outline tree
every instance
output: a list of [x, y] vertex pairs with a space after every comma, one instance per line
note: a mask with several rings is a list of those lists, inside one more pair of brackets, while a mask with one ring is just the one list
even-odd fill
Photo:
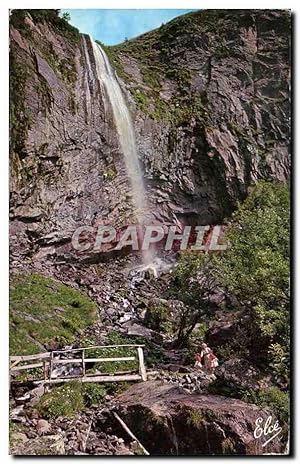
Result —
[[71, 17], [69, 13], [68, 12], [64, 12], [62, 16], [63, 19], [68, 22], [71, 20]]
[[[190, 252], [184, 255], [175, 273], [174, 283], [178, 287], [177, 296], [188, 305], [188, 313], [199, 319], [205, 310], [208, 316], [211, 309], [208, 296], [218, 286], [224, 287], [227, 293], [233, 295], [248, 315], [250, 323], [249, 332], [257, 345], [263, 340], [267, 347], [267, 353], [263, 357], [277, 374], [288, 375], [289, 363], [289, 339], [290, 335], [289, 304], [289, 191], [287, 186], [282, 184], [274, 184], [262, 181], [253, 187], [247, 199], [233, 215], [227, 229], [226, 236], [229, 245], [227, 250], [221, 254], [207, 255], [197, 255]], [[181, 324], [187, 324], [191, 327], [192, 319], [185, 314]], [[189, 332], [188, 328], [184, 329]]]
[[255, 333], [268, 339], [268, 359], [272, 367], [280, 374], [287, 375], [289, 368], [290, 309], [289, 298], [289, 190], [285, 184], [273, 184], [266, 182], [260, 182], [252, 191], [244, 203], [233, 216], [227, 235], [229, 242], [229, 248], [223, 255], [215, 258], [215, 275], [219, 282], [238, 298], [241, 304], [248, 309], [252, 325]]
[[209, 297], [216, 291], [218, 284], [212, 272], [212, 263], [208, 256], [201, 253], [196, 253], [188, 251], [183, 254], [179, 263], [175, 271], [170, 290], [171, 295], [181, 300], [184, 304], [180, 309], [179, 322], [177, 334], [177, 338], [175, 343], [177, 347], [185, 345], [196, 324], [204, 317], [213, 317], [215, 307], [210, 302]]

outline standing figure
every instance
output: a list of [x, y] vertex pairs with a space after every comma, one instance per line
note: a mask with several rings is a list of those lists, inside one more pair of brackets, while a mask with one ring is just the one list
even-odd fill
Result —
[[203, 367], [201, 361], [201, 357], [199, 353], [196, 353], [194, 357], [195, 361], [194, 367], [198, 369], [201, 369]]
[[208, 356], [210, 349], [207, 345], [206, 343], [202, 343], [201, 346], [201, 351], [200, 353], [201, 361], [205, 368], [207, 368]]
[[208, 356], [207, 369], [209, 373], [213, 373], [215, 369], [215, 368], [219, 366], [218, 359], [210, 348], [207, 348], [210, 350], [208, 354]]
[[202, 343], [201, 348], [201, 354], [200, 352], [201, 359], [204, 365], [204, 366], [208, 373], [213, 373], [214, 369], [219, 366], [218, 359], [214, 354], [212, 350], [204, 343]]

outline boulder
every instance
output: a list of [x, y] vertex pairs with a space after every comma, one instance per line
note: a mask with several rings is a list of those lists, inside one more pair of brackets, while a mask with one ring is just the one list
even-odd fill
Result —
[[209, 328], [205, 335], [205, 342], [210, 346], [214, 348], [218, 348], [230, 343], [235, 338], [240, 329], [240, 322], [231, 318], [230, 320], [226, 320], [214, 321], [210, 324]]
[[270, 386], [270, 379], [263, 376], [255, 367], [250, 364], [247, 360], [243, 359], [234, 358], [229, 360], [225, 362], [219, 367], [215, 370], [215, 374], [218, 382], [222, 384], [225, 388], [236, 389], [259, 390], [263, 384], [264, 387]]
[[38, 455], [36, 456], [45, 455], [65, 455], [65, 448], [63, 438], [61, 435], [49, 435], [39, 437], [29, 440], [18, 440], [17, 444], [13, 439], [12, 441], [11, 454], [20, 456], [27, 455]]
[[15, 432], [11, 434], [10, 435], [10, 454], [17, 454], [13, 451], [21, 447], [28, 441], [28, 436], [27, 438], [26, 434], [19, 432]]
[[38, 420], [36, 428], [37, 428], [38, 435], [41, 436], [45, 434], [46, 434], [51, 431], [51, 426], [47, 420], [41, 419], [39, 420]]
[[255, 438], [254, 433], [257, 419], [261, 418], [264, 422], [270, 416], [270, 412], [255, 405], [217, 395], [198, 394], [188, 395], [182, 392], [177, 387], [157, 381], [148, 381], [133, 386], [118, 397], [119, 407], [119, 414], [151, 455], [261, 455], [267, 453], [278, 453], [282, 451], [284, 446], [280, 434], [264, 447], [262, 445], [267, 440], [263, 437]]
[[42, 385], [39, 386], [30, 391], [30, 397], [31, 397], [30, 401], [30, 405], [32, 406], [36, 406], [39, 402], [45, 391], [44, 386]]

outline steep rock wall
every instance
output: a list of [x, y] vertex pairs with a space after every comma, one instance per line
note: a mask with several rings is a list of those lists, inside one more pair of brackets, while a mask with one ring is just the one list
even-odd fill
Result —
[[[153, 218], [162, 222], [177, 222], [203, 224], [220, 222], [234, 209], [236, 202], [246, 196], [249, 185], [261, 178], [286, 182], [289, 171], [289, 50], [290, 16], [286, 11], [244, 11], [239, 12], [203, 11], [183, 16], [154, 31], [115, 47], [105, 48], [119, 76], [134, 118], [139, 151], [144, 169]], [[111, 113], [103, 110], [107, 100], [104, 90], [95, 78], [93, 58], [88, 37], [81, 35], [76, 41], [59, 32], [47, 21], [34, 21], [28, 14], [21, 27], [11, 25], [11, 183], [11, 250], [13, 260], [25, 255], [62, 254], [70, 251], [70, 239], [77, 226], [107, 223], [121, 227], [134, 220], [128, 180]]]
[[30, 33], [25, 34], [11, 27], [11, 83], [13, 87], [11, 101], [14, 111], [11, 120], [11, 211], [12, 227], [11, 231], [12, 253], [33, 253], [46, 246], [45, 252], [50, 252], [48, 245], [59, 246], [69, 240], [77, 226], [100, 223], [105, 218], [112, 223], [130, 220], [131, 210], [127, 205], [128, 184], [111, 113], [104, 111], [105, 98], [99, 83], [95, 78], [93, 56], [89, 49], [91, 45], [88, 37], [81, 36], [76, 43], [59, 34], [47, 23], [34, 23], [28, 16], [25, 20]]
[[242, 10], [232, 11], [208, 10], [189, 14], [176, 19], [154, 31], [110, 49], [111, 59], [137, 104], [136, 123], [140, 152], [143, 157], [154, 203], [159, 203], [165, 220], [173, 212], [175, 216], [189, 223], [194, 216], [196, 222], [204, 224], [220, 221], [234, 209], [236, 201], [245, 198], [250, 184], [262, 178], [272, 180], [286, 181], [289, 175], [289, 126], [290, 14], [286, 11]]

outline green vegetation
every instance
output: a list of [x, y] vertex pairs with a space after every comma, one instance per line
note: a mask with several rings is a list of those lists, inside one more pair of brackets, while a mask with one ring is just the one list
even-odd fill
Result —
[[56, 418], [60, 416], [73, 417], [85, 408], [96, 406], [104, 399], [107, 394], [113, 395], [117, 395], [123, 392], [131, 385], [126, 382], [118, 383], [114, 382], [106, 385], [95, 383], [82, 383], [79, 381], [74, 380], [57, 387], [53, 387], [50, 392], [43, 395], [37, 406], [37, 408], [42, 417], [49, 418]]
[[41, 23], [46, 22], [51, 25], [57, 33], [59, 33], [69, 40], [70, 42], [74, 44], [78, 43], [79, 39], [79, 33], [78, 29], [68, 23], [69, 18], [65, 13], [61, 18], [59, 9], [21, 9], [23, 10], [14, 9], [10, 17], [10, 21], [11, 25], [20, 31], [24, 35], [28, 37], [31, 33], [30, 27], [25, 21], [26, 16], [29, 14], [35, 23]]
[[235, 214], [227, 234], [230, 245], [226, 253], [219, 257], [215, 257], [216, 278], [233, 294], [237, 297], [241, 304], [247, 309], [253, 336], [257, 343], [263, 338], [268, 340], [268, 349], [269, 362], [272, 368], [276, 365], [276, 373], [288, 376], [289, 368], [289, 341], [290, 337], [289, 298], [289, 191], [287, 186], [280, 184], [275, 185], [267, 182], [260, 182], [252, 191], [248, 198]]
[[[146, 368], [152, 367], [156, 365], [164, 360], [164, 355], [162, 347], [145, 337], [138, 337], [121, 334], [115, 331], [110, 331], [107, 336], [107, 345], [130, 344], [141, 344], [145, 345], [144, 351]], [[109, 357], [130, 356], [136, 356], [136, 348], [120, 347], [122, 348], [104, 348], [92, 350], [89, 351], [89, 356]], [[138, 367], [138, 360], [133, 361], [119, 362], [105, 362], [100, 366], [98, 365], [93, 367], [92, 371], [97, 369], [104, 373], [113, 373], [117, 371], [128, 370], [136, 370]], [[81, 338], [79, 345], [82, 346], [92, 346], [98, 344], [97, 339], [89, 336]]]
[[[185, 362], [192, 366], [195, 361], [194, 357], [196, 353], [200, 351], [200, 346], [204, 339], [205, 334], [209, 326], [204, 322], [201, 323], [198, 323], [198, 327], [193, 329], [192, 331], [188, 336], [184, 345], [183, 351]], [[177, 334], [174, 330], [172, 334]], [[179, 323], [182, 324], [182, 318]], [[180, 325], [179, 328], [180, 331]]]
[[267, 389], [262, 389], [257, 393], [252, 390], [244, 392], [244, 393], [241, 397], [242, 400], [247, 402], [256, 404], [262, 407], [267, 407], [271, 409], [275, 416], [282, 423], [288, 422], [289, 414], [289, 397], [288, 393], [281, 391], [278, 387], [274, 386]]
[[43, 417], [48, 418], [56, 418], [60, 416], [72, 417], [78, 413], [86, 407], [90, 407], [98, 405], [107, 393], [106, 387], [96, 383], [83, 383], [74, 380], [58, 387], [54, 387], [51, 391], [43, 395], [37, 407], [38, 410]]
[[218, 43], [217, 41], [216, 47], [214, 51], [214, 57], [218, 59], [226, 58], [232, 56], [232, 49], [229, 48], [226, 40], [224, 36]]
[[85, 407], [84, 398], [82, 392], [82, 384], [76, 381], [72, 381], [54, 389], [44, 395], [41, 399], [37, 407], [38, 410], [42, 417], [49, 418], [56, 418], [60, 416], [68, 417], [68, 418], [72, 417], [81, 411]]
[[[108, 47], [99, 42], [106, 52], [119, 77], [126, 82], [134, 82], [132, 77], [126, 73], [122, 64], [122, 58], [126, 56], [137, 61], [145, 86], [139, 89], [139, 83], [130, 86], [129, 90], [132, 94], [139, 109], [153, 118], [158, 121], [166, 120], [178, 125], [182, 123], [189, 123], [192, 116], [199, 116], [199, 99], [192, 94], [190, 89], [193, 73], [188, 67], [179, 67], [177, 62], [173, 63], [171, 58], [172, 40], [170, 46], [170, 39], [175, 32], [174, 27], [176, 28], [186, 21], [190, 26], [194, 23], [187, 14], [186, 17], [181, 17], [179, 21], [176, 21], [151, 32], [113, 47]], [[178, 89], [177, 94], [171, 101], [166, 101], [159, 95], [166, 78], [175, 83]], [[203, 117], [203, 107], [201, 107], [201, 117]], [[150, 104], [154, 109], [150, 111], [149, 108]]]
[[[53, 102], [53, 98], [52, 91], [49, 85], [45, 79], [41, 78], [42, 79], [39, 79], [38, 83], [35, 87], [40, 99], [41, 103], [41, 109], [43, 113], [44, 116], [46, 117], [49, 112], [51, 111], [51, 107]], [[45, 149], [46, 147], [46, 143], [42, 145]]]
[[106, 179], [110, 181], [112, 180], [116, 177], [117, 173], [115, 166], [114, 165], [110, 167], [106, 170], [105, 177], [108, 178]]
[[97, 308], [95, 303], [78, 291], [50, 278], [35, 274], [25, 275], [12, 275], [10, 289], [10, 354], [13, 355], [37, 353], [41, 351], [41, 345], [50, 348], [58, 347], [70, 343], [76, 333], [94, 322], [97, 317]]
[[214, 276], [212, 274], [214, 268], [210, 256], [192, 251], [188, 251], [183, 253], [177, 266], [173, 274], [173, 278], [169, 290], [169, 296], [181, 300], [185, 305], [182, 309], [180, 316], [180, 321], [178, 326], [177, 341], [177, 346], [186, 346], [193, 331], [197, 323], [202, 322], [205, 320], [213, 319], [215, 312], [215, 307], [211, 305], [207, 299], [208, 295], [212, 294], [217, 286]]
[[66, 58], [57, 63], [57, 68], [58, 70], [62, 76], [64, 80], [68, 83], [73, 84], [76, 82], [77, 76], [76, 68], [74, 59], [68, 58], [67, 60]]
[[238, 358], [246, 358], [246, 359], [250, 357], [250, 351], [249, 347], [247, 343], [245, 343], [245, 339], [247, 339], [248, 335], [248, 330], [241, 328], [237, 332], [234, 338], [229, 342], [224, 344], [218, 348], [218, 355], [221, 360], [227, 360], [233, 357]]
[[[168, 121], [175, 126], [191, 123], [191, 118], [199, 119], [201, 124], [205, 124], [208, 117], [203, 102], [201, 108], [195, 106], [195, 96], [191, 89], [192, 80], [195, 73], [189, 66], [179, 65], [174, 49], [176, 49], [178, 38], [182, 39], [182, 43], [187, 49], [196, 50], [202, 43], [202, 37], [206, 43], [208, 39], [206, 33], [218, 30], [218, 36], [213, 51], [213, 56], [217, 59], [225, 57], [232, 53], [232, 49], [228, 45], [228, 30], [226, 14], [221, 12], [208, 11], [202, 12], [193, 12], [175, 19], [157, 29], [133, 39], [112, 47], [104, 47], [106, 52], [118, 75], [126, 82], [131, 82], [129, 89], [133, 96], [139, 109], [158, 121]], [[125, 57], [136, 61], [143, 79], [142, 89], [139, 82], [134, 83], [134, 78], [125, 72], [122, 61]], [[166, 79], [177, 86], [176, 97], [166, 101], [161, 94]], [[155, 108], [149, 113], [149, 106]], [[241, 26], [237, 24], [237, 28]]]
[[76, 101], [75, 95], [71, 92], [70, 91], [69, 98], [69, 107], [73, 115], [75, 115], [77, 113], [78, 109], [78, 105]]
[[148, 99], [147, 95], [143, 92], [139, 90], [136, 90], [131, 92], [137, 104], [139, 109], [145, 113], [149, 112], [148, 111]]
[[106, 388], [102, 385], [95, 383], [86, 383], [82, 385], [82, 388], [85, 405], [88, 407], [94, 406], [96, 405], [105, 397], [107, 393]]
[[249, 389], [245, 387], [229, 385], [225, 384], [223, 380], [218, 378], [208, 386], [210, 393], [224, 396], [232, 398], [236, 398], [251, 404], [255, 404], [263, 408], [266, 407], [270, 409], [282, 424], [288, 421], [289, 413], [289, 394], [280, 390], [278, 387], [274, 386], [267, 388], [263, 388], [259, 390]]
[[188, 68], [179, 68], [175, 67], [177, 68], [171, 68], [167, 69], [166, 76], [168, 78], [176, 81], [178, 85], [179, 89], [183, 94], [188, 93], [191, 83], [192, 71]]
[[[137, 370], [138, 368], [137, 350], [135, 348], [125, 347], [114, 347], [110, 348], [104, 347], [90, 350], [89, 349], [88, 356], [93, 358], [98, 357], [110, 358], [111, 357], [131, 357], [133, 356], [137, 359], [130, 361], [107, 362], [99, 363], [95, 363], [92, 368], [86, 368], [87, 373], [91, 373], [99, 370], [102, 373], [107, 373], [111, 374], [122, 371], [126, 371]], [[133, 340], [129, 337], [112, 330], [107, 337], [107, 345], [132, 344], [137, 343], [136, 339]], [[80, 342], [81, 346], [87, 345], [92, 346], [98, 344], [96, 339], [89, 338], [88, 341], [83, 338]]]
[[161, 303], [157, 304], [152, 304], [148, 306], [147, 311], [145, 317], [145, 325], [153, 330], [168, 333], [173, 333], [173, 322], [175, 321], [170, 320], [170, 310], [169, 306]]
[[30, 112], [25, 103], [25, 91], [26, 83], [29, 73], [28, 69], [26, 69], [20, 64], [19, 64], [15, 53], [12, 49], [10, 52], [9, 61], [10, 78], [9, 83], [10, 107], [10, 148], [12, 152], [17, 152], [20, 157], [25, 156], [24, 147], [24, 143], [28, 131], [31, 125], [31, 117]]
[[[289, 341], [290, 337], [289, 304], [289, 191], [286, 185], [261, 182], [254, 187], [246, 200], [234, 214], [227, 230], [226, 236], [229, 246], [225, 253], [207, 255], [192, 253], [185, 253], [175, 271], [172, 291], [189, 306], [183, 317], [182, 326], [185, 337], [190, 334], [190, 328], [202, 317], [213, 318], [213, 309], [206, 301], [206, 297], [219, 285], [236, 297], [247, 318], [247, 336], [241, 336], [238, 342], [240, 351], [249, 352], [249, 357], [259, 365], [269, 366], [275, 374], [281, 374], [287, 378], [289, 370]], [[264, 351], [258, 355], [260, 343]], [[236, 346], [230, 348], [235, 350]]]
[[198, 411], [195, 409], [188, 409], [187, 414], [188, 414], [187, 417], [186, 421], [187, 425], [197, 428], [200, 426], [204, 419], [203, 415]]

